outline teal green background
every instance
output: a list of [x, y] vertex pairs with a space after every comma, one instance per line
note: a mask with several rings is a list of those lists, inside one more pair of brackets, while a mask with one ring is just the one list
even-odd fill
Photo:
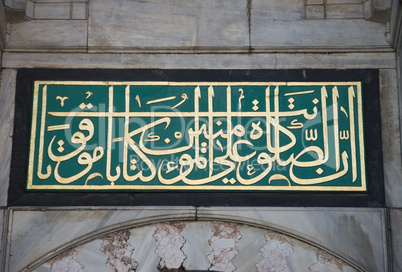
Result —
[[[45, 127], [70, 123], [70, 130], [45, 131], [42, 173], [49, 164], [53, 171], [48, 179], [42, 180], [37, 177], [41, 120], [43, 85], [39, 85], [39, 92], [37, 122], [35, 141], [32, 184], [37, 186], [62, 185], [61, 190], [70, 190], [69, 186], [76, 185], [81, 186], [84, 191], [87, 177], [96, 171], [104, 177], [97, 177], [88, 181], [88, 185], [102, 186], [112, 184], [106, 178], [107, 136], [108, 126], [108, 117], [88, 117], [94, 125], [95, 129], [94, 135], [83, 152], [87, 152], [92, 155], [94, 149], [99, 146], [104, 149], [104, 155], [99, 161], [95, 162], [91, 171], [80, 179], [65, 185], [58, 183], [54, 176], [55, 162], [50, 159], [47, 152], [51, 139], [56, 136], [51, 151], [57, 155], [64, 155], [72, 152], [80, 146], [71, 142], [71, 136], [79, 130], [79, 124], [85, 117], [57, 117], [46, 114]], [[246, 179], [251, 179], [265, 170], [266, 166], [258, 164], [256, 160], [259, 154], [266, 153], [271, 157], [275, 155], [267, 150], [266, 130], [270, 130], [272, 146], [275, 142], [275, 128], [271, 125], [267, 125], [265, 91], [268, 85], [252, 86], [245, 85], [231, 85], [231, 104], [232, 112], [252, 112], [261, 113], [256, 117], [234, 117], [222, 116], [213, 118], [213, 133], [221, 131], [227, 134], [227, 119], [231, 118], [232, 126], [241, 125], [245, 127], [246, 133], [243, 137], [232, 136], [232, 144], [239, 140], [246, 140], [254, 145], [239, 144], [239, 155], [245, 156], [256, 151], [256, 155], [247, 162], [240, 163], [240, 175]], [[290, 126], [293, 119], [304, 124], [304, 128], [291, 130], [297, 140], [297, 144], [287, 151], [281, 153], [280, 158], [286, 160], [298, 154], [305, 148], [312, 145], [323, 148], [322, 122], [320, 121], [322, 112], [321, 85], [309, 86], [279, 86], [279, 112], [290, 112], [304, 109], [312, 115], [314, 105], [318, 111], [317, 118], [307, 121], [302, 115], [293, 117], [280, 117], [279, 122], [284, 127]], [[130, 112], [194, 112], [194, 90], [197, 85], [179, 86], [156, 85], [130, 86]], [[109, 85], [65, 85], [47, 84], [46, 112], [108, 112], [108, 101]], [[336, 173], [335, 166], [335, 157], [332, 88], [336, 86], [339, 92], [338, 107], [344, 107], [349, 114], [348, 89], [351, 85], [325, 85], [328, 94], [327, 103], [329, 159], [324, 165], [306, 168], [294, 167], [294, 174], [304, 179], [311, 179]], [[156, 150], [167, 150], [189, 145], [188, 129], [194, 129], [194, 117], [171, 117], [171, 122], [167, 128], [162, 124], [148, 130], [143, 137], [152, 132], [160, 137], [159, 141], [144, 143], [145, 147]], [[344, 151], [348, 151], [348, 172], [340, 178], [313, 186], [326, 187], [362, 187], [361, 167], [364, 162], [360, 160], [361, 156], [359, 147], [364, 135], [359, 135], [358, 105], [356, 97], [353, 101], [356, 138], [357, 180], [352, 183], [351, 140], [340, 140], [340, 154]], [[289, 175], [289, 165], [281, 166], [274, 160], [270, 173], [253, 185], [243, 185], [238, 182], [225, 184], [221, 178], [205, 184], [209, 186], [224, 186], [229, 189], [240, 186], [247, 190], [254, 186], [265, 186], [267, 190], [284, 190], [274, 188], [280, 186], [290, 186], [286, 180], [274, 180], [269, 184], [268, 179], [277, 173], [288, 178], [292, 187], [306, 187], [310, 185], [300, 185], [292, 181]], [[119, 191], [119, 185], [149, 186], [140, 190], [152, 190], [152, 185], [160, 185], [172, 191], [178, 186], [188, 186], [189, 191], [195, 186], [179, 181], [169, 186], [160, 184], [157, 174], [150, 182], [143, 182], [138, 179], [131, 182], [125, 181], [122, 174], [113, 185]], [[147, 177], [151, 172], [138, 155], [128, 146], [128, 173], [133, 176], [140, 171]], [[171, 160], [177, 163], [184, 153], [195, 158], [195, 150], [194, 146], [186, 151], [169, 155], [147, 155], [157, 169]], [[227, 112], [227, 86], [214, 86], [213, 112]], [[123, 156], [124, 142], [111, 143], [111, 174], [116, 175], [115, 167], [119, 166], [123, 171]], [[78, 164], [77, 156], [68, 161], [60, 163], [59, 174], [64, 177], [72, 176], [84, 170], [86, 166]], [[125, 89], [127, 85], [114, 86], [113, 101], [113, 112], [125, 112]], [[132, 131], [164, 117], [140, 117], [129, 117], [128, 129]], [[112, 139], [124, 136], [125, 117], [113, 117]], [[200, 86], [201, 94], [199, 110], [202, 114], [208, 112], [208, 85]], [[223, 151], [218, 146], [214, 139], [214, 158], [227, 154], [228, 140], [219, 136]], [[209, 169], [199, 169], [195, 167], [187, 177], [195, 180], [209, 177]], [[251, 140], [250, 135], [253, 123], [259, 123], [264, 133], [259, 140]], [[339, 110], [339, 131], [350, 130], [348, 118]], [[317, 141], [305, 141], [305, 128], [319, 131]], [[275, 111], [274, 90], [276, 86], [270, 86], [270, 111]], [[173, 100], [147, 105], [146, 101], [175, 96]], [[313, 152], [301, 156], [300, 161], [310, 161], [317, 158]], [[180, 165], [177, 169], [162, 175], [166, 178], [173, 178], [179, 175]], [[229, 168], [215, 163], [213, 175]], [[281, 146], [291, 141], [284, 133], [279, 134]], [[224, 177], [236, 180], [236, 170], [239, 164], [235, 162], [236, 168]], [[314, 90], [312, 94], [284, 96], [288, 93], [307, 91]], [[183, 104], [175, 109], [170, 108], [182, 101], [181, 94], [185, 94], [189, 97]], [[82, 103], [90, 103], [95, 107], [82, 110], [78, 106]], [[200, 127], [204, 124], [208, 127], [209, 121], [207, 117], [200, 117]], [[57, 96], [68, 97], [62, 109]], [[59, 139], [64, 141], [63, 152], [57, 151]], [[241, 111], [239, 111], [240, 88], [244, 90], [244, 97], [241, 101]], [[247, 165], [253, 165], [255, 174], [248, 175]], [[138, 162], [134, 171], [130, 169], [132, 158]], [[258, 111], [253, 110], [253, 100], [258, 100]], [[140, 142], [140, 134], [131, 137], [136, 143]], [[290, 97], [294, 98], [292, 111], [288, 106]], [[208, 160], [209, 153], [207, 145], [207, 152], [199, 154]], [[199, 143], [209, 142], [202, 134]], [[183, 138], [177, 139], [173, 136], [179, 131]], [[137, 94], [141, 99], [141, 108], [135, 98]], [[324, 171], [320, 176], [316, 171], [319, 167]], [[315, 97], [320, 101], [316, 105], [312, 102]], [[86, 99], [88, 90], [94, 94]], [[341, 165], [339, 171], [343, 170], [342, 159], [340, 155]], [[163, 141], [168, 138], [168, 145]], [[219, 127], [217, 121], [223, 122]], [[134, 187], [127, 190], [138, 190]], [[353, 86], [356, 94], [357, 86]], [[87, 136], [87, 131], [81, 131]]]

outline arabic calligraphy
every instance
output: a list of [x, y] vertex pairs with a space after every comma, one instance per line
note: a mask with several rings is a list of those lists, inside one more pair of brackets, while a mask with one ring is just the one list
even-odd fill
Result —
[[366, 191], [361, 82], [113, 82], [75, 82], [35, 81], [28, 178], [28, 189], [35, 190], [176, 190], [261, 190]]

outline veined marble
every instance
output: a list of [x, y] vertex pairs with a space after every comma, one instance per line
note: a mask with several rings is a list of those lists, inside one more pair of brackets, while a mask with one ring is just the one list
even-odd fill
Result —
[[[39, 272], [49, 272], [72, 271], [76, 272], [95, 271], [109, 271], [156, 272], [160, 269], [178, 269], [229, 272], [264, 272], [268, 271], [275, 272], [305, 271], [318, 272], [326, 271], [331, 272], [347, 272], [358, 271], [359, 268], [354, 268], [348, 263], [329, 252], [288, 236], [272, 230], [239, 224], [215, 221], [211, 222], [194, 221], [192, 222], [183, 222], [161, 223], [126, 229], [111, 233], [79, 246], [66, 250], [37, 267], [32, 271]], [[237, 256], [241, 255], [251, 257], [244, 262]], [[250, 238], [258, 240], [254, 244], [246, 239]], [[181, 242], [186, 246], [180, 247]], [[205, 256], [209, 258], [205, 263]], [[203, 248], [202, 254], [198, 251]], [[194, 258], [197, 254], [200, 258]], [[142, 253], [141, 257], [138, 252]]]
[[398, 97], [397, 80], [397, 74], [395, 69], [385, 69], [380, 71], [380, 97], [381, 119], [382, 144], [383, 152], [384, 178], [384, 184], [386, 195], [386, 202], [391, 207], [402, 207], [402, 189], [401, 182], [402, 178], [401, 145], [400, 146], [401, 139], [399, 127], [399, 104], [397, 99], [394, 98]]
[[10, 165], [11, 161], [12, 141], [14, 114], [15, 89], [16, 79], [16, 70], [10, 69], [5, 69], [1, 72], [0, 85], [0, 206], [7, 206], [7, 196], [9, 183]]
[[[88, 258], [84, 263], [90, 263], [103, 252], [115, 256], [135, 256], [135, 262], [128, 262], [131, 266], [152, 268], [169, 264], [168, 268], [183, 265], [193, 269], [206, 269], [210, 267], [219, 267], [227, 271], [253, 271], [251, 267], [262, 269], [268, 265], [263, 256], [271, 256], [276, 249], [265, 245], [272, 240], [281, 242], [275, 242], [285, 253], [277, 253], [280, 259], [286, 259], [286, 266], [296, 266], [288, 260], [296, 261], [303, 259], [302, 263], [310, 267], [317, 263], [312, 269], [317, 269], [328, 263], [334, 263], [338, 270], [341, 264], [332, 258], [340, 260], [342, 264], [367, 271], [387, 271], [385, 212], [381, 209], [321, 208], [244, 208], [223, 207], [204, 208], [146, 207], [142, 208], [122, 208], [118, 210], [102, 208], [82, 209], [11, 209], [12, 231], [9, 243], [10, 250], [7, 262], [8, 271], [25, 271], [47, 262], [55, 256], [73, 248], [78, 253], [70, 252], [63, 256], [69, 260], [83, 264], [82, 260]], [[103, 239], [103, 251], [92, 256], [89, 252], [84, 257], [76, 249], [95, 239]], [[105, 247], [113, 238], [101, 238], [126, 229], [130, 231], [130, 235], [122, 233], [126, 237], [117, 251]], [[317, 248], [315, 255], [305, 249], [305, 242]], [[174, 254], [177, 261], [171, 263], [162, 260], [172, 260], [169, 254]], [[172, 239], [178, 243], [177, 247], [165, 242]], [[284, 260], [277, 263], [283, 270]], [[275, 232], [267, 235], [267, 230]], [[281, 238], [280, 233], [289, 238]], [[329, 253], [332, 257], [328, 257], [325, 252]], [[214, 225], [217, 220], [220, 224]], [[193, 253], [195, 247], [198, 251]]]
[[[386, 242], [385, 211], [381, 209], [323, 208], [254, 208], [250, 209], [241, 207], [228, 209], [224, 208], [206, 208], [200, 207], [197, 212], [197, 215], [200, 220], [230, 220], [236, 222], [245, 222], [262, 226], [269, 226], [274, 229], [299, 236], [337, 252], [341, 257], [344, 253], [349, 256], [359, 263], [369, 271], [387, 271], [387, 258], [386, 254], [387, 246]], [[360, 248], [365, 250], [354, 250]]]

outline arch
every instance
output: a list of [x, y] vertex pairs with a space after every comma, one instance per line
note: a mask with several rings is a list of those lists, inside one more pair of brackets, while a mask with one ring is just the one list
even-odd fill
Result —
[[[103, 267], [122, 269], [116, 271], [150, 271], [150, 264], [156, 272], [158, 268], [164, 271], [171, 269], [182, 269], [181, 271], [225, 271], [252, 271], [249, 267], [254, 267], [255, 271], [280, 271], [291, 268], [297, 260], [305, 265], [305, 271], [321, 271], [324, 267], [333, 271], [366, 271], [352, 259], [346, 258], [303, 235], [294, 231], [277, 226], [248, 221], [244, 218], [221, 220], [169, 220], [152, 220], [140, 222], [125, 222], [102, 229], [70, 242], [44, 256], [30, 265], [30, 271], [57, 271], [54, 267], [67, 264], [75, 266], [70, 271], [95, 271], [94, 267], [88, 268], [91, 264], [86, 258], [91, 250], [93, 254], [99, 257]], [[247, 267], [241, 267], [243, 261], [246, 257], [248, 262]], [[168, 254], [173, 254], [176, 258], [170, 258]], [[140, 253], [146, 249], [148, 254]]]

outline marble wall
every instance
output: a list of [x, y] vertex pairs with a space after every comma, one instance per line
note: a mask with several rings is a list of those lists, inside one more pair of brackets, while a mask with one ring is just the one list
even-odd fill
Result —
[[7, 202], [7, 195], [9, 179], [12, 145], [12, 139], [14, 123], [14, 106], [15, 92], [16, 74], [16, 70], [9, 69], [5, 69], [1, 71], [0, 81], [0, 132], [0, 138], [0, 206], [6, 206]]
[[[183, 267], [188, 270], [249, 271], [402, 271], [401, 255], [402, 251], [402, 183], [400, 108], [400, 50], [395, 54], [400, 35], [400, 4], [394, 0], [391, 17], [390, 12], [391, 0], [286, 0], [282, 1], [240, 0], [228, 1], [208, 0], [185, 1], [77, 0], [3, 0], [5, 8], [0, 4], [0, 45], [2, 49], [0, 89], [0, 208], [0, 271], [137, 271], [157, 271], [157, 267], [176, 268]], [[162, 207], [66, 207], [7, 207], [7, 197], [12, 139], [16, 69], [24, 67], [39, 68], [90, 68], [231, 69], [336, 69], [369, 68], [380, 69], [380, 90], [381, 120], [386, 206], [382, 208], [307, 208]]]
[[4, 257], [6, 245], [5, 240], [5, 235], [4, 226], [5, 222], [7, 222], [8, 221], [4, 220], [5, 214], [5, 210], [6, 209], [2, 208], [0, 210], [0, 268], [3, 268], [4, 266]]
[[[237, 271], [310, 271], [319, 271], [325, 267], [332, 271], [387, 271], [388, 267], [385, 216], [384, 209], [300, 208], [228, 208], [158, 207], [112, 209], [103, 207], [90, 209], [78, 208], [52, 208], [40, 209], [12, 208], [10, 215], [11, 228], [6, 263], [6, 271], [66, 271], [64, 270], [51, 270], [61, 262], [69, 262], [79, 271], [97, 271], [108, 271], [107, 267], [118, 266], [125, 255], [131, 260], [124, 265], [143, 271], [156, 271], [156, 267], [177, 268], [183, 266], [188, 270]], [[126, 267], [116, 271], [132, 271]]]
[[[26, 5], [16, 0], [9, 0], [5, 2], [9, 10], [25, 9], [25, 16], [9, 25], [6, 52], [91, 52], [126, 53], [149, 52], [153, 53], [174, 52], [239, 52], [284, 51], [335, 52], [368, 49], [386, 51], [390, 49], [386, 36], [390, 28], [382, 21], [366, 19], [364, 6], [374, 1], [331, 1], [325, 5], [319, 1], [289, 0], [284, 1], [240, 0], [229, 1], [203, 0], [190, 1], [177, 0], [168, 2], [160, 0], [150, 1], [122, 1], [95, 0], [78, 2], [65, 0], [49, 1], [26, 1]], [[9, 17], [16, 17], [15, 12], [9, 12]]]
[[353, 272], [357, 270], [344, 261], [330, 253], [292, 237], [270, 230], [237, 224], [214, 221], [210, 222], [196, 221], [198, 222], [178, 222], [162, 223], [141, 227], [121, 230], [96, 239], [86, 244], [68, 250], [54, 257], [33, 270], [35, 272], [72, 271], [119, 271], [156, 272], [164, 268], [194, 270], [231, 272], [236, 271], [260, 272], [267, 271], [307, 271], [318, 272], [327, 271], [340, 272], [344, 271]]

